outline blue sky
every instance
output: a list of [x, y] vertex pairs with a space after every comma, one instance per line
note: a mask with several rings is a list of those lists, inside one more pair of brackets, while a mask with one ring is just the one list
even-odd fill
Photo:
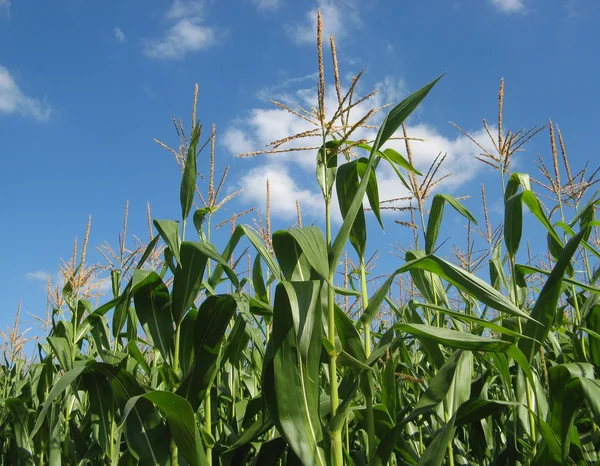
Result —
[[[81, 239], [91, 214], [90, 261], [102, 260], [93, 250], [106, 240], [116, 246], [125, 201], [129, 201], [129, 232], [146, 239], [146, 202], [150, 203], [154, 218], [179, 218], [179, 172], [171, 155], [152, 141], [155, 137], [174, 147], [177, 141], [170, 117], [180, 115], [188, 126], [194, 82], [200, 85], [198, 115], [207, 129], [213, 121], [217, 126], [217, 174], [230, 164], [226, 194], [243, 187], [244, 192], [228, 205], [221, 218], [263, 202], [266, 177], [272, 181], [275, 227], [288, 227], [295, 219], [295, 200], [299, 198], [307, 224], [321, 213], [311, 153], [248, 159], [233, 158], [236, 153], [261, 149], [267, 142], [305, 128], [300, 121], [274, 109], [267, 97], [309, 107], [314, 102], [316, 85], [315, 19], [317, 7], [322, 9], [326, 33], [335, 35], [344, 86], [362, 69], [366, 69], [358, 90], [363, 94], [380, 87], [374, 103], [396, 102], [443, 72], [448, 73], [410, 120], [410, 135], [428, 140], [414, 146], [416, 167], [425, 169], [438, 152], [448, 152], [445, 169], [456, 175], [439, 189], [457, 195], [474, 195], [464, 203], [480, 215], [478, 191], [485, 182], [492, 208], [499, 194], [498, 175], [472, 159], [478, 149], [447, 123], [451, 120], [480, 137], [483, 117], [495, 122], [499, 78], [506, 79], [505, 126], [514, 129], [544, 124], [551, 118], [562, 128], [574, 168], [596, 158], [599, 97], [597, 90], [600, 3], [595, 0], [475, 0], [412, 2], [373, 0], [239, 0], [228, 2], [205, 0], [84, 2], [77, 0], [50, 2], [0, 0], [0, 131], [2, 147], [0, 179], [2, 266], [0, 270], [2, 297], [1, 329], [11, 322], [19, 299], [23, 300], [24, 327], [33, 325], [26, 313], [45, 314], [45, 276], [56, 280], [59, 260], [70, 256], [74, 237]], [[398, 215], [386, 215], [386, 236], [373, 232], [373, 240], [382, 255], [384, 267], [389, 264], [390, 244], [408, 239], [407, 232], [393, 222]], [[549, 149], [547, 132], [536, 137], [517, 161], [519, 170], [534, 172], [533, 159], [538, 152], [547, 157]], [[404, 193], [389, 173], [382, 173], [382, 198], [398, 197]], [[462, 239], [460, 220], [448, 221], [442, 240], [453, 234]], [[205, 172], [206, 159], [198, 161]], [[329, 85], [328, 103], [334, 95]]]

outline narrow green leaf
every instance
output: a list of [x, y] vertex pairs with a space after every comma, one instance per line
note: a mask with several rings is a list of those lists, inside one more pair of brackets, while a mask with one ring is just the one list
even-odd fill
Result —
[[425, 325], [413, 324], [395, 324], [397, 329], [421, 338], [426, 338], [451, 347], [473, 351], [477, 351], [497, 353], [504, 353], [512, 358], [523, 370], [527, 377], [533, 385], [533, 377], [529, 363], [524, 354], [514, 345], [510, 342], [478, 336], [463, 332], [442, 328]]
[[508, 199], [505, 204], [504, 235], [505, 244], [508, 252], [512, 257], [515, 257], [518, 250], [522, 234], [522, 223], [523, 219], [522, 206], [522, 198], [524, 193], [518, 193]]
[[192, 206], [195, 193], [197, 170], [196, 156], [198, 143], [202, 128], [198, 122], [196, 122], [188, 149], [184, 170], [182, 176], [182, 180], [180, 190], [180, 201], [182, 212], [182, 220], [186, 220], [189, 215]]
[[[55, 399], [61, 394], [87, 369], [87, 365], [82, 365], [71, 370], [59, 378], [45, 400], [40, 413], [32, 430], [31, 437], [34, 437], [41, 426], [45, 418], [47, 412]], [[89, 362], [93, 364], [93, 361]]]
[[334, 273], [349, 237], [352, 226], [361, 207], [370, 177], [370, 171], [375, 169], [378, 163], [379, 157], [377, 153], [381, 147], [395, 132], [412, 112], [426, 96], [441, 77], [441, 76], [408, 97], [389, 112], [380, 128], [375, 141], [373, 147], [365, 173], [348, 209], [348, 212], [338, 233], [331, 247], [329, 255], [329, 270], [330, 274]]
[[470, 212], [452, 196], [445, 194], [436, 194], [432, 202], [427, 224], [425, 252], [429, 255], [433, 252], [441, 224], [445, 204], [447, 203], [455, 209], [460, 214], [472, 223], [477, 224], [477, 222]]
[[453, 439], [455, 428], [454, 424], [455, 420], [454, 416], [440, 429], [438, 429], [433, 439], [427, 448], [418, 464], [421, 466], [441, 466], [444, 461], [449, 444]]
[[263, 275], [262, 264], [260, 255], [257, 255], [254, 260], [252, 271], [252, 285], [254, 289], [257, 299], [264, 302], [268, 302], [268, 297], [264, 279]]
[[524, 353], [530, 363], [539, 351], [540, 346], [546, 338], [554, 321], [556, 313], [556, 308], [561, 292], [561, 286], [565, 270], [570, 263], [572, 258], [576, 251], [583, 236], [583, 231], [570, 239], [565, 247], [561, 256], [549, 276], [544, 286], [537, 299], [531, 314], [532, 320], [527, 321], [522, 333], [530, 338], [520, 340], [519, 345], [520, 350]]
[[380, 128], [376, 141], [373, 148], [376, 152], [397, 130], [408, 117], [419, 105], [443, 75], [442, 75], [431, 82], [407, 97], [407, 98], [397, 105], [389, 112]]

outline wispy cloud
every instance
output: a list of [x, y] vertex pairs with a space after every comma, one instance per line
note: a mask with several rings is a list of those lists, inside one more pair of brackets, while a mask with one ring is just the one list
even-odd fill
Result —
[[203, 50], [216, 43], [216, 32], [215, 28], [205, 25], [203, 11], [204, 2], [200, 0], [175, 0], [166, 14], [167, 22], [173, 23], [162, 39], [149, 41], [145, 44], [144, 53], [150, 57], [160, 59], [182, 59], [189, 53]]
[[[25, 273], [25, 278], [28, 280], [34, 281], [39, 283], [40, 289], [46, 290], [48, 281], [50, 278], [51, 286], [52, 287], [58, 286], [60, 288], [64, 287], [65, 281], [63, 274], [59, 271], [52, 273], [40, 270], [36, 271]], [[112, 288], [111, 280], [105, 277], [97, 277], [88, 284], [88, 288], [96, 288], [99, 293], [104, 294], [109, 292]]]
[[17, 84], [14, 78], [6, 68], [0, 65], [0, 114], [19, 114], [25, 116], [30, 116], [41, 121], [47, 121], [51, 113], [51, 109], [50, 105], [37, 99], [25, 95]]
[[[323, 203], [318, 185], [314, 179], [315, 150], [263, 156], [250, 160], [246, 159], [242, 162], [252, 167], [239, 180], [239, 187], [244, 189], [243, 201], [253, 205], [264, 203], [266, 178], [271, 182], [271, 210], [274, 215], [289, 220], [296, 216], [295, 201], [299, 199], [304, 216], [317, 216], [322, 213]], [[438, 153], [447, 153], [446, 161], [438, 171], [438, 177], [452, 172], [453, 176], [444, 180], [439, 187], [454, 192], [472, 179], [484, 167], [473, 159], [480, 151], [469, 139], [461, 134], [449, 137], [441, 133], [436, 127], [423, 123], [408, 125], [408, 133], [410, 137], [422, 139], [426, 142], [414, 141], [411, 145], [416, 168], [425, 174]], [[250, 111], [247, 116], [237, 120], [224, 132], [224, 144], [230, 152], [236, 154], [262, 149], [271, 141], [312, 129], [310, 123], [278, 108], [255, 108]], [[408, 94], [404, 81], [386, 77], [377, 85], [379, 92], [369, 104], [359, 104], [354, 110], [352, 120], [358, 120], [372, 107], [378, 107], [387, 102], [398, 102]], [[404, 197], [409, 194], [391, 167], [382, 163], [378, 169], [381, 200]], [[316, 105], [317, 97], [313, 89], [298, 89], [282, 92], [282, 96], [289, 96], [285, 101], [308, 108]], [[327, 112], [334, 112], [337, 107], [337, 100], [334, 89], [329, 88], [325, 101]], [[282, 147], [306, 147], [319, 146], [321, 142], [318, 138], [311, 139], [307, 138]], [[364, 138], [372, 141], [376, 134], [376, 129], [362, 129], [353, 135], [354, 139]], [[387, 147], [392, 147], [401, 153], [406, 153], [403, 141], [395, 140], [388, 142]], [[485, 130], [471, 132], [476, 139], [484, 139]], [[381, 122], [382, 114], [371, 123], [377, 124]]]
[[490, 0], [491, 4], [499, 11], [505, 13], [517, 13], [525, 11], [525, 5], [524, 0]]
[[281, 5], [282, 4], [282, 0], [249, 0], [250, 2], [251, 3], [255, 5], [259, 10], [274, 10], [278, 9]]
[[124, 42], [125, 40], [125, 35], [121, 29], [117, 27], [114, 30], [114, 35], [116, 40], [120, 42]]
[[4, 14], [8, 15], [10, 13], [11, 1], [12, 0], [0, 0], [0, 14]]
[[29, 280], [38, 280], [46, 282], [51, 276], [48, 272], [42, 271], [34, 271], [36, 272], [32, 272], [26, 273], [25, 278]]
[[356, 0], [317, 0], [317, 5], [306, 13], [304, 21], [288, 27], [288, 34], [296, 44], [316, 43], [317, 10], [321, 10], [323, 25], [323, 36], [328, 39], [331, 34], [337, 40], [342, 39], [350, 34], [352, 30], [362, 25], [358, 9]]

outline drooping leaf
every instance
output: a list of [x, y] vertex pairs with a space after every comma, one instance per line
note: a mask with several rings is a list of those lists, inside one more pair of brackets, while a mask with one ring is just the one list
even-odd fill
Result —
[[327, 247], [323, 236], [319, 228], [314, 226], [277, 231], [273, 235], [273, 247], [281, 268], [282, 272], [287, 280], [294, 281], [311, 279], [311, 267], [324, 280], [328, 280]]
[[180, 262], [180, 242], [181, 242], [179, 234], [179, 222], [171, 220], [160, 220], [154, 219], [153, 222], [158, 231], [160, 236], [166, 244], [168, 248], [175, 258], [178, 264]]
[[157, 407], [165, 413], [168, 421], [170, 430], [177, 445], [182, 454], [189, 464], [193, 466], [206, 466], [209, 464], [203, 448], [200, 435], [192, 407], [188, 401], [174, 393], [156, 390], [144, 394], [133, 397], [126, 404], [122, 417], [124, 422], [125, 421], [140, 398], [144, 398], [150, 401]]

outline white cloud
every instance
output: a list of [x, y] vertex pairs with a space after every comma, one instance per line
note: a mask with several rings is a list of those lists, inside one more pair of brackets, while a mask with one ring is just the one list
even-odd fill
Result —
[[148, 41], [144, 48], [144, 53], [150, 57], [160, 59], [182, 59], [186, 54], [203, 50], [216, 43], [216, 29], [204, 24], [203, 9], [203, 0], [175, 0], [166, 15], [167, 20], [173, 23], [161, 40]]
[[280, 6], [282, 2], [281, 0], [248, 0], [253, 4], [260, 10], [275, 10], [280, 7]]
[[317, 19], [317, 10], [321, 10], [323, 26], [323, 37], [325, 42], [329, 41], [329, 36], [333, 35], [336, 40], [342, 39], [350, 34], [353, 28], [360, 27], [362, 23], [355, 0], [317, 0], [317, 7], [313, 8], [306, 13], [305, 20], [301, 23], [288, 27], [288, 34], [297, 44], [316, 43]]
[[125, 35], [121, 29], [117, 27], [114, 30], [114, 35], [117, 41], [122, 42], [126, 41], [125, 40]]
[[42, 271], [34, 271], [36, 272], [32, 272], [26, 273], [25, 278], [29, 280], [38, 280], [46, 282], [51, 276], [49, 273]]
[[[295, 200], [299, 199], [304, 215], [320, 215], [323, 209], [320, 189], [314, 177], [316, 154], [314, 150], [261, 156], [253, 161], [255, 167], [241, 177], [238, 187], [245, 189], [243, 198], [250, 205], [264, 205], [266, 178], [271, 182], [271, 206], [273, 214], [289, 219], [295, 217]], [[423, 139], [427, 142], [412, 141], [411, 146], [415, 167], [424, 174], [439, 153], [448, 153], [445, 162], [439, 170], [436, 178], [452, 172], [453, 176], [443, 181], [439, 188], [454, 192], [471, 180], [484, 166], [473, 158], [481, 152], [468, 138], [457, 132], [455, 136], [447, 137], [430, 124], [408, 124], [409, 137]], [[237, 120], [224, 133], [224, 146], [234, 154], [264, 149], [269, 142], [314, 128], [311, 124], [284, 110], [256, 108], [250, 111], [246, 117]], [[387, 102], [398, 102], [408, 94], [404, 81], [387, 77], [377, 86], [381, 91], [369, 103], [357, 105], [350, 122], [359, 120], [372, 107], [378, 107]], [[381, 200], [405, 197], [408, 193], [389, 164], [381, 163], [377, 171]], [[317, 98], [313, 89], [297, 89], [286, 93], [292, 95], [292, 101], [306, 108], [316, 105]], [[334, 89], [329, 88], [326, 94], [325, 105], [328, 112], [332, 113], [338, 107]], [[319, 138], [294, 141], [281, 147], [308, 147], [321, 145]], [[354, 135], [355, 139], [363, 138], [373, 140], [377, 131], [373, 129], [362, 129]], [[403, 140], [388, 141], [387, 147], [392, 147], [402, 154], [406, 153]], [[472, 134], [476, 140], [485, 142], [488, 134], [482, 129]], [[371, 122], [376, 125], [382, 121], [383, 114]], [[466, 194], [459, 191], [457, 195]]]
[[[60, 271], [57, 271], [53, 274], [45, 271], [37, 270], [39, 271], [29, 272], [25, 274], [25, 279], [39, 282], [40, 289], [46, 290], [48, 279], [51, 281], [51, 288], [57, 286], [60, 288], [64, 287], [65, 281], [64, 277]], [[112, 291], [112, 283], [110, 277], [94, 277], [93, 281], [89, 283], [87, 288], [97, 290], [101, 295], [105, 295]]]
[[244, 201], [251, 205], [265, 206], [266, 196], [266, 183], [269, 179], [270, 187], [270, 202], [271, 214], [275, 217], [286, 219], [292, 219], [296, 217], [296, 199], [300, 203], [303, 215], [310, 217], [321, 215], [324, 211], [324, 206], [320, 191], [312, 190], [302, 186], [300, 180], [295, 179], [290, 172], [291, 166], [271, 160], [251, 170], [240, 179], [239, 185], [244, 191]]
[[11, 1], [12, 0], [0, 0], [0, 13], [4, 12], [8, 15], [10, 13]]
[[504, 13], [510, 13], [523, 12], [525, 9], [525, 5], [524, 0], [490, 0], [491, 3], [495, 8]]
[[39, 100], [25, 95], [19, 87], [10, 72], [4, 67], [0, 65], [0, 114], [19, 114], [25, 116], [30, 116], [41, 121], [47, 121], [51, 113], [51, 107], [47, 103], [43, 103]]

